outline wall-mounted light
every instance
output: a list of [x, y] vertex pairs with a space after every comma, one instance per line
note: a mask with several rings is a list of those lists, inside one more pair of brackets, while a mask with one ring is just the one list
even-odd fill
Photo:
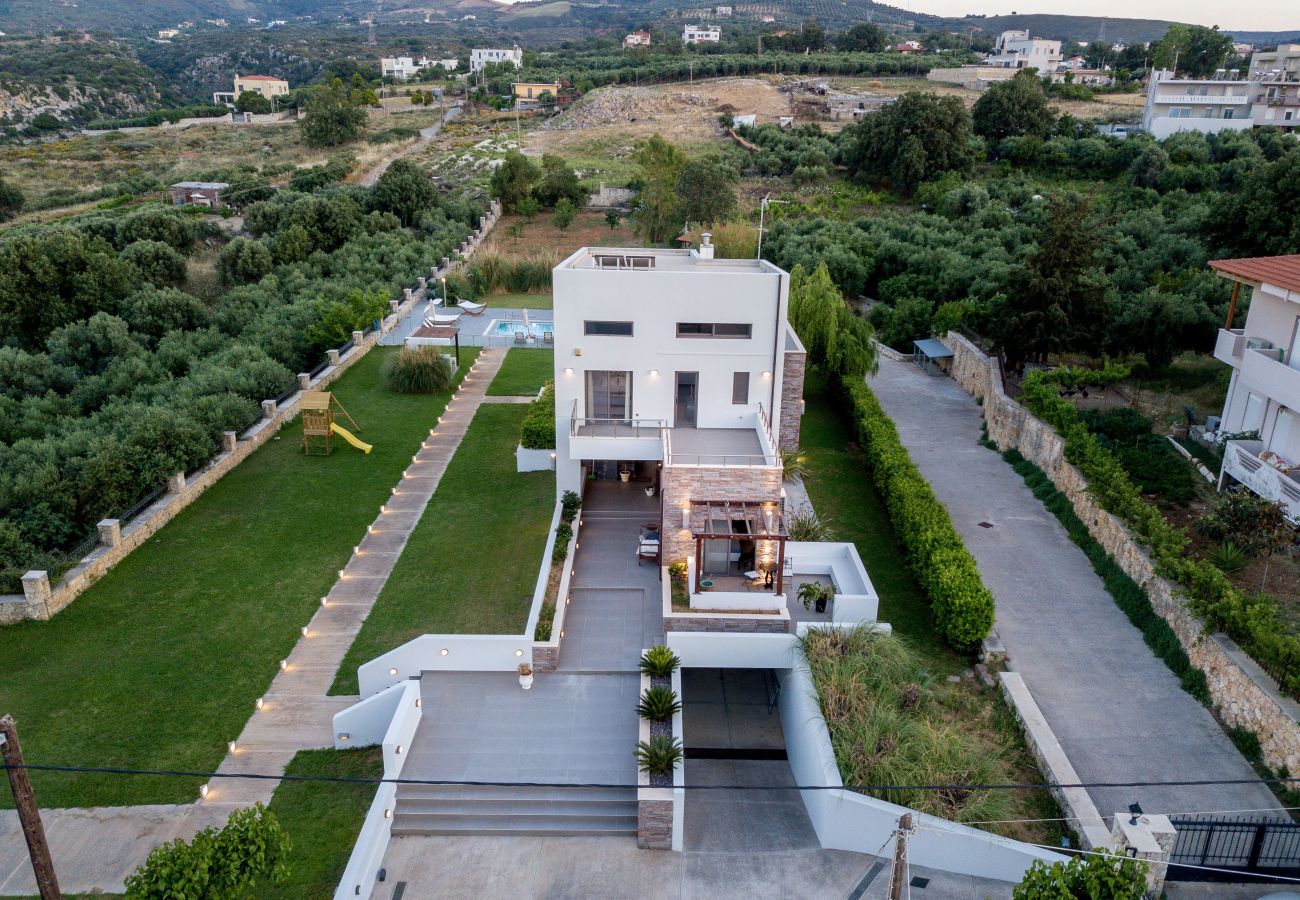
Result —
[[442, 648], [439, 652], [440, 656], [445, 656], [449, 655], [449, 648]]
[[389, 672], [389, 676], [396, 676], [398, 673], [398, 669], [395, 667], [390, 667]]
[[400, 755], [403, 751], [403, 746], [398, 744], [395, 748], [395, 755]]
[[513, 654], [517, 657], [522, 657], [524, 651], [521, 649], [516, 649]]
[[228, 742], [228, 749], [229, 753], [234, 754], [236, 751], [236, 741], [232, 740]]
[[551, 451], [550, 456], [551, 460], [553, 460], [557, 459], [557, 453]]
[[652, 377], [658, 377], [659, 373], [659, 369], [651, 369], [649, 373]]
[[414, 703], [414, 704], [416, 708], [420, 708], [421, 706], [421, 699], [420, 697], [416, 697]]
[[392, 815], [392, 809], [385, 809], [384, 814], [384, 819], [391, 819]]
[[682, 510], [681, 523], [681, 529], [688, 529], [690, 526], [691, 513], [689, 508], [685, 508]]
[[566, 375], [572, 375], [574, 371], [572, 367], [565, 367], [564, 371]]
[[771, 371], [762, 371], [762, 378], [766, 380], [771, 378]]

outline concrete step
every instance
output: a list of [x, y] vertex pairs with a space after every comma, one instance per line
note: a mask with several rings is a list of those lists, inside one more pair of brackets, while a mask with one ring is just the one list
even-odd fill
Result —
[[428, 835], [533, 835], [542, 834], [556, 836], [635, 834], [637, 830], [637, 818], [635, 813], [626, 816], [590, 817], [568, 816], [508, 816], [452, 815], [444, 816], [403, 814], [400, 809], [394, 815], [392, 830], [393, 836]]
[[636, 803], [637, 793], [634, 788], [562, 787], [472, 786], [446, 785], [398, 784], [397, 799], [398, 804], [428, 800], [504, 802], [509, 803]]
[[595, 818], [636, 816], [636, 801], [616, 800], [579, 801], [506, 799], [474, 799], [434, 798], [436, 799], [400, 800], [396, 808], [396, 814], [415, 816], [461, 816], [535, 818], [556, 817]]

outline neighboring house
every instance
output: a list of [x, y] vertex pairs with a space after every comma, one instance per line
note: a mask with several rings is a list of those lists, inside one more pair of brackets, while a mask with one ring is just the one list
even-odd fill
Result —
[[1289, 129], [1300, 128], [1300, 44], [1281, 44], [1275, 50], [1257, 52], [1252, 57], [1248, 73], [1251, 97], [1251, 117], [1255, 126], [1271, 125]]
[[[665, 563], [703, 557], [700, 574], [726, 574], [734, 540], [700, 546], [726, 502], [764, 515], [779, 511], [783, 500], [780, 449], [798, 446], [806, 352], [787, 320], [789, 275], [763, 259], [716, 259], [707, 232], [698, 249], [640, 249], [582, 248], [553, 270], [557, 439], [557, 491], [582, 490], [585, 481], [636, 481], [660, 501]], [[750, 541], [750, 569], [772, 560], [754, 559]]]
[[157, 37], [161, 40], [169, 40], [179, 35], [180, 31], [174, 28], [169, 28], [167, 29], [161, 29], [157, 31]]
[[761, 18], [761, 22], [764, 24], [770, 24], [775, 23], [775, 18], [770, 15], [763, 15]]
[[460, 65], [458, 58], [445, 58], [430, 61], [430, 67], [443, 69], [446, 73], [454, 72]]
[[480, 72], [488, 65], [510, 63], [517, 69], [522, 67], [522, 51], [518, 46], [511, 49], [472, 49], [470, 56], [470, 72]]
[[891, 49], [895, 52], [907, 54], [919, 54], [924, 52], [923, 46], [920, 42], [913, 40], [908, 40], [894, 45]]
[[200, 182], [189, 181], [176, 183], [170, 186], [169, 191], [170, 198], [173, 205], [182, 206], [188, 205], [215, 208], [222, 206], [222, 192], [230, 186], [226, 183], [220, 182]]
[[233, 107], [239, 96], [246, 92], [256, 93], [273, 102], [279, 97], [289, 93], [289, 85], [287, 81], [271, 76], [254, 74], [235, 77], [232, 92], [213, 92], [213, 102], [219, 104], [223, 103]]
[[715, 16], [720, 17], [731, 17], [733, 14], [733, 7], [729, 5], [725, 5], [723, 6], [716, 6], [713, 11]]
[[397, 57], [395, 58], [381, 58], [380, 63], [382, 77], [392, 77], [398, 80], [405, 81], [416, 75], [426, 65], [430, 62], [426, 57], [418, 61], [408, 57]]
[[512, 83], [512, 93], [518, 107], [524, 109], [536, 107], [544, 94], [549, 94], [552, 103], [559, 99], [561, 87], [559, 83]]
[[1194, 79], [1176, 78], [1171, 71], [1162, 69], [1152, 71], [1148, 84], [1146, 101], [1142, 117], [1142, 128], [1160, 140], [1182, 130], [1210, 133], [1226, 130], [1245, 130], [1252, 127], [1250, 103], [1250, 84], [1236, 78], [1236, 73], [1225, 73], [1222, 69], [1211, 79]]
[[1064, 65], [1052, 74], [1051, 78], [1054, 83], [1068, 83], [1092, 86], [1107, 86], [1114, 83], [1113, 73], [1106, 69], [1068, 68]]
[[682, 39], [684, 44], [691, 45], [707, 42], [720, 42], [721, 30], [719, 26], [698, 26], [689, 24], [684, 27]]
[[1239, 42], [1233, 44], [1233, 49], [1237, 56], [1245, 58], [1250, 56], [1254, 51], [1254, 46], [1249, 43], [1243, 43]]
[[733, 126], [738, 127], [744, 126], [747, 127], [754, 127], [756, 124], [756, 114], [752, 114], [733, 115], [732, 120]]
[[[1233, 368], [1218, 433], [1258, 432], [1260, 438], [1226, 441], [1219, 487], [1231, 481], [1241, 482], [1257, 494], [1282, 503], [1290, 520], [1300, 523], [1300, 255], [1210, 261], [1210, 267], [1235, 283], [1225, 328], [1220, 329], [1213, 356]], [[1252, 290], [1244, 327], [1234, 328], [1234, 315], [1242, 284]]]
[[1057, 41], [1031, 38], [1028, 30], [1010, 30], [1002, 33], [996, 41], [994, 52], [987, 57], [987, 65], [1001, 68], [1020, 69], [1032, 67], [1043, 73], [1054, 72], [1061, 61], [1061, 42]]
[[624, 39], [622, 45], [624, 49], [639, 46], [645, 46], [647, 47], [651, 45], [651, 34], [647, 31], [638, 31], [627, 34]]

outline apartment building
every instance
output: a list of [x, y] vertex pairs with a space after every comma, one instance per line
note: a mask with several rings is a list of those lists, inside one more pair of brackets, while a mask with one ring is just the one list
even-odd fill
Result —
[[1251, 86], [1239, 78], [1237, 72], [1220, 70], [1210, 79], [1176, 78], [1170, 70], [1161, 69], [1151, 72], [1141, 126], [1159, 140], [1181, 131], [1217, 132], [1224, 130], [1246, 130], [1252, 127], [1250, 98]]
[[664, 531], [663, 560], [683, 561], [694, 556], [696, 537], [708, 529], [709, 511], [727, 503], [779, 514], [782, 498], [780, 449], [798, 446], [806, 352], [787, 320], [789, 274], [764, 260], [715, 259], [707, 233], [698, 249], [582, 248], [554, 269], [555, 369], [557, 429], [557, 491], [580, 490], [586, 480], [635, 482], [658, 499]]
[[[1300, 255], [1272, 257], [1220, 260], [1209, 263], [1219, 274], [1235, 282], [1228, 317], [1217, 338], [1214, 355], [1233, 369], [1219, 428], [1220, 434], [1255, 433], [1259, 435], [1226, 441], [1219, 487], [1237, 481], [1256, 493], [1282, 503], [1290, 520], [1300, 523]], [[1234, 327], [1234, 317], [1243, 284], [1251, 290], [1249, 310], [1242, 327]]]
[[1060, 41], [1031, 38], [1029, 30], [1009, 30], [1001, 33], [996, 42], [994, 50], [986, 59], [987, 65], [996, 67], [1013, 69], [1034, 68], [1044, 74], [1054, 72], [1062, 59]]
[[1248, 73], [1250, 88], [1252, 121], [1255, 126], [1271, 125], [1287, 129], [1300, 128], [1300, 44], [1282, 44], [1272, 51], [1257, 52], [1252, 57]]
[[290, 89], [287, 81], [272, 76], [252, 74], [253, 75], [236, 76], [233, 83], [233, 90], [229, 92], [213, 92], [213, 102], [219, 104], [223, 103], [233, 107], [238, 98], [242, 93], [249, 92], [258, 94], [273, 102], [275, 98], [288, 94]]
[[495, 48], [477, 49], [472, 49], [470, 56], [470, 73], [480, 72], [488, 65], [511, 63], [516, 70], [522, 67], [522, 49], [516, 46], [512, 49], [499, 49]]
[[691, 45], [707, 42], [716, 43], [720, 41], [721, 35], [720, 26], [698, 26], [689, 24], [684, 26], [682, 39], [684, 44]]

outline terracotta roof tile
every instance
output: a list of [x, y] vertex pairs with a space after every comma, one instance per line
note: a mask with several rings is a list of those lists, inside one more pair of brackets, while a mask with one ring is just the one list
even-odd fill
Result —
[[1255, 284], [1268, 283], [1291, 291], [1300, 292], [1300, 254], [1295, 255], [1217, 260], [1212, 261], [1208, 264], [1222, 275]]

